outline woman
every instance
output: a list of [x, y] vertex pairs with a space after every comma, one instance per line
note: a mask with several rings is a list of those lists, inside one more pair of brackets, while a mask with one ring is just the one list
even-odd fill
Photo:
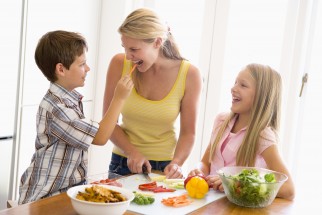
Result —
[[[105, 113], [112, 99], [117, 81], [123, 76], [130, 73], [131, 67], [137, 66], [131, 75], [134, 83], [134, 88], [122, 111], [122, 124], [116, 126], [111, 138], [112, 142], [115, 144], [109, 168], [109, 172], [125, 175], [131, 173], [141, 173], [144, 165], [150, 173], [152, 169], [164, 171], [167, 178], [182, 178], [181, 167], [191, 152], [195, 138], [198, 103], [201, 91], [201, 76], [199, 70], [183, 58], [180, 54], [169, 29], [152, 10], [141, 8], [130, 13], [119, 28], [121, 39], [125, 52], [114, 56], [111, 61], [107, 72], [103, 112]], [[176, 119], [180, 114], [180, 132], [177, 140], [174, 126]]]

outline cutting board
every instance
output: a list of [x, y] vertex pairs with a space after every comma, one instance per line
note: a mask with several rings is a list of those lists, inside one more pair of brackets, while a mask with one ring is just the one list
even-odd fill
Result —
[[[141, 214], [150, 215], [168, 215], [172, 214], [181, 215], [190, 213], [216, 200], [225, 196], [225, 194], [217, 192], [211, 189], [210, 189], [205, 198], [201, 199], [196, 199], [190, 198], [193, 202], [189, 205], [181, 207], [176, 208], [163, 205], [161, 202], [162, 199], [174, 196], [178, 196], [187, 192], [183, 189], [177, 189], [175, 192], [157, 193], [150, 192], [154, 194], [155, 202], [150, 205], [138, 205], [132, 202], [127, 210]], [[123, 187], [134, 191], [139, 191], [138, 186], [139, 184], [148, 183], [147, 179], [141, 174], [137, 174], [122, 178], [117, 180], [122, 183]], [[151, 172], [150, 177], [155, 177], [161, 175], [152, 173]], [[158, 186], [162, 185], [166, 187], [166, 184], [162, 182], [157, 182]]]

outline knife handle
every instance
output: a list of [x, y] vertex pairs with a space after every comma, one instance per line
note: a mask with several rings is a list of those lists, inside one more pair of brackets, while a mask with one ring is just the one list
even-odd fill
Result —
[[146, 165], [143, 165], [142, 168], [142, 172], [145, 173], [149, 173], [147, 169]]

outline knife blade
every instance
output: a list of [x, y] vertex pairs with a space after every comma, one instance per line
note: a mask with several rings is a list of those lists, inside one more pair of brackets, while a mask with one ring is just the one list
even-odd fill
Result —
[[146, 166], [144, 164], [142, 167], [143, 174], [145, 178], [149, 181], [153, 181], [152, 180], [149, 175], [149, 173]]

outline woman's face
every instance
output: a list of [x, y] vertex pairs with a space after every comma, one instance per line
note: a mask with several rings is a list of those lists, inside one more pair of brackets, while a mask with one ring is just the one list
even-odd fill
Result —
[[152, 43], [148, 43], [144, 41], [139, 39], [135, 39], [122, 35], [121, 37], [122, 45], [124, 48], [126, 56], [127, 59], [133, 61], [131, 62], [136, 63], [138, 64], [137, 68], [140, 72], [144, 72], [150, 68], [155, 62], [159, 55], [159, 51], [160, 47], [158, 44], [159, 44], [159, 40], [157, 39], [153, 42]]
[[231, 111], [235, 113], [249, 115], [253, 106], [255, 96], [256, 92], [256, 84], [254, 79], [251, 75], [249, 71], [250, 70], [245, 69], [240, 72], [237, 77], [234, 85], [231, 89], [232, 98], [232, 102]]

